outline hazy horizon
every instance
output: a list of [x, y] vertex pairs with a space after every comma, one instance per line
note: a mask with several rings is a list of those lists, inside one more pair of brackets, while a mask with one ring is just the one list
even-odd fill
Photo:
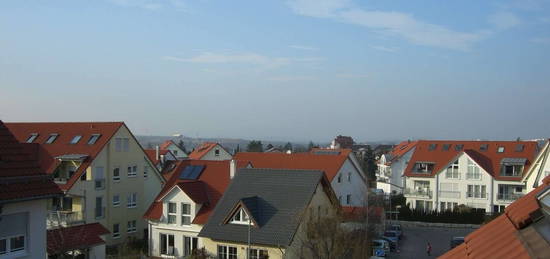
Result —
[[169, 136], [177, 132], [190, 137], [259, 139], [277, 141], [328, 142], [338, 135], [352, 136], [356, 141], [396, 141], [410, 139], [475, 139], [508, 140], [550, 137], [550, 84], [550, 0], [465, 1], [447, 2], [427, 0], [420, 3], [409, 1], [296, 0], [282, 1], [201, 1], [181, 0], [23, 1], [7, 0], [0, 5], [0, 119], [6, 121], [124, 121], [135, 135]]

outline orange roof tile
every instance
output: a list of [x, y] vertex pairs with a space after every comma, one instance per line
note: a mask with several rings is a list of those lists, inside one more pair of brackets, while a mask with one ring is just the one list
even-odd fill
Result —
[[196, 159], [196, 160], [200, 159], [205, 155], [212, 149], [218, 145], [218, 143], [210, 142], [207, 142], [203, 143], [189, 154], [189, 159]]
[[100, 236], [111, 233], [99, 223], [92, 223], [83, 225], [47, 230], [47, 251], [49, 255], [53, 255], [77, 249], [87, 248], [106, 243]]
[[[235, 159], [239, 161], [249, 161], [254, 168], [286, 169], [320, 170], [325, 172], [329, 181], [332, 181], [352, 151], [349, 149], [340, 149], [338, 154], [324, 154], [322, 155], [311, 152], [307, 153], [294, 153], [290, 154], [284, 153], [272, 153], [250, 152], [240, 152], [235, 155]], [[315, 149], [313, 151], [317, 151], [323, 149]]]
[[[486, 171], [497, 180], [508, 180], [517, 181], [521, 180], [521, 176], [517, 177], [506, 177], [500, 176], [501, 162], [502, 158], [522, 158], [527, 159], [523, 172], [527, 172], [537, 152], [538, 147], [536, 141], [466, 141], [444, 140], [418, 140], [415, 150], [404, 172], [405, 176], [412, 177], [433, 177], [442, 170], [455, 159], [464, 152], [478, 163]], [[427, 174], [411, 172], [416, 162], [429, 162], [434, 163], [434, 167], [431, 173]], [[523, 144], [523, 151], [516, 153], [516, 145]], [[480, 147], [485, 144], [489, 145], [487, 151], [481, 151]], [[464, 145], [459, 151], [455, 149], [455, 145]], [[497, 152], [498, 147], [504, 147], [504, 152]], [[443, 150], [443, 145], [450, 145], [448, 150]], [[430, 150], [430, 145], [436, 145], [435, 150]]]
[[391, 152], [390, 153], [392, 157], [392, 160], [399, 158], [405, 154], [410, 150], [415, 147], [418, 142], [419, 141], [402, 141], [402, 142], [395, 146]]

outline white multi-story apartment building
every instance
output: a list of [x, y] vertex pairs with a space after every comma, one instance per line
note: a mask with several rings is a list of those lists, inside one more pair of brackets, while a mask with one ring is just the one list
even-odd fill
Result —
[[111, 234], [105, 238], [107, 245], [117, 245], [131, 238], [142, 239], [147, 230], [147, 225], [142, 216], [162, 187], [164, 180], [133, 135], [123, 122], [63, 122], [61, 123], [6, 123], [7, 127], [13, 132], [19, 142], [26, 143], [27, 149], [32, 151], [40, 161], [40, 166], [49, 174], [53, 175], [54, 180], [64, 192], [64, 197], [52, 199], [48, 205], [48, 228], [54, 228], [93, 223], [99, 223], [108, 229]]
[[532, 141], [437, 141], [419, 140], [404, 173], [406, 179], [404, 193], [410, 208], [429, 210], [443, 210], [452, 209], [461, 204], [490, 213], [503, 211], [505, 207], [526, 193], [526, 188], [522, 181], [522, 176], [531, 166], [538, 150], [537, 143]]
[[390, 153], [382, 154], [379, 159], [377, 165], [378, 169], [376, 175], [377, 176], [376, 189], [382, 189], [386, 193], [393, 193], [395, 194], [403, 192], [405, 179], [403, 175], [404, 171], [407, 166], [416, 145], [417, 141], [404, 141], [395, 146], [394, 148]]

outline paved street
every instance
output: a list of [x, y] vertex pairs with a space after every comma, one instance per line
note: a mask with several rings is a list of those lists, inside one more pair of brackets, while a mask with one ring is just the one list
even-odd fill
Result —
[[[404, 227], [404, 236], [399, 245], [400, 251], [399, 253], [392, 252], [388, 258], [411, 258], [415, 259], [428, 258], [435, 258], [441, 255], [450, 249], [450, 239], [454, 236], [464, 236], [475, 230], [470, 228], [466, 229], [451, 228], [449, 229], [444, 228], [412, 227]], [[429, 240], [432, 246], [432, 255], [427, 257], [426, 250], [426, 245]]]

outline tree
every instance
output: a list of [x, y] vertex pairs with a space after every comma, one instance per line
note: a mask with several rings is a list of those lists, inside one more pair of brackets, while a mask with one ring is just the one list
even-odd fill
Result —
[[291, 143], [289, 142], [287, 142], [284, 147], [285, 152], [286, 151], [291, 150], [289, 151], [293, 151], [293, 148]]
[[183, 140], [180, 139], [177, 145], [184, 153], [187, 153]]
[[363, 169], [367, 175], [367, 178], [372, 181], [376, 181], [376, 174], [377, 166], [375, 156], [373, 151], [369, 145], [366, 150], [363, 162]]
[[247, 152], [263, 152], [263, 145], [261, 141], [251, 140], [253, 141], [250, 141], [247, 147]]

